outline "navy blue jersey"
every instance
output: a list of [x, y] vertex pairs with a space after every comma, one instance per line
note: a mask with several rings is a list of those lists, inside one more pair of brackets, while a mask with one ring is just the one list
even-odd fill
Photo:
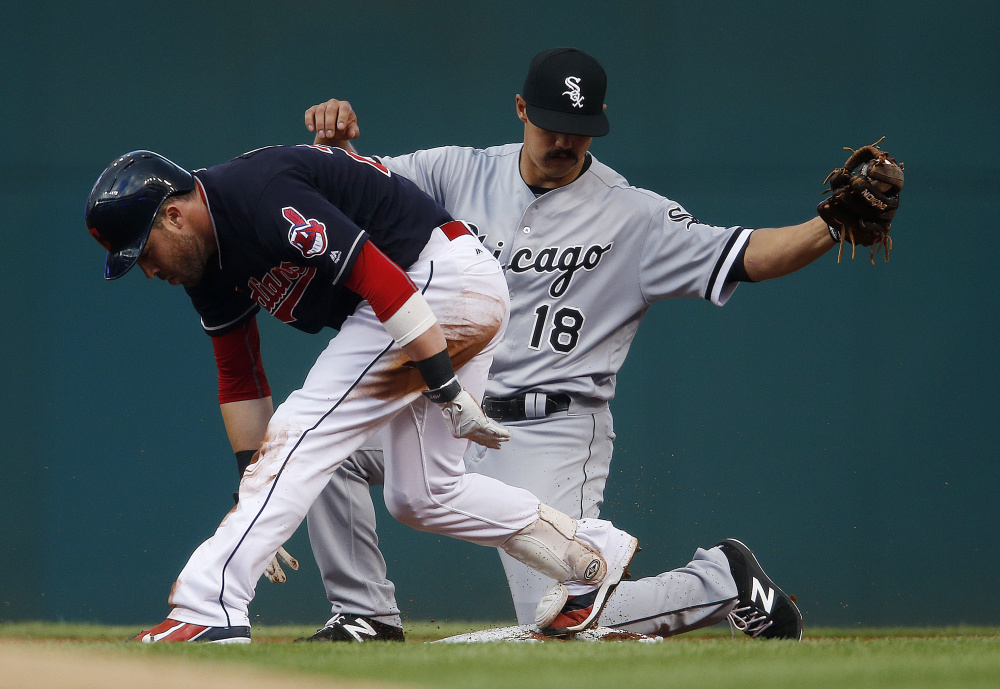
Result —
[[405, 178], [392, 174], [377, 162], [336, 148], [305, 145], [258, 149], [224, 164], [194, 172], [205, 192], [219, 249], [217, 259], [210, 260], [200, 284], [187, 290], [208, 334], [222, 335], [254, 315], [261, 307], [291, 326], [314, 334], [325, 326], [338, 329], [361, 301], [361, 297], [343, 286], [364, 243], [370, 241], [404, 270], [418, 258], [432, 230], [453, 219], [444, 209]]

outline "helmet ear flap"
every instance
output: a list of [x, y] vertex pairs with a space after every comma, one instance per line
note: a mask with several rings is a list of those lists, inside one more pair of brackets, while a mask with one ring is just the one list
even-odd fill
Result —
[[87, 202], [85, 215], [88, 231], [107, 251], [105, 278], [111, 280], [124, 275], [136, 262], [144, 247], [156, 215], [164, 201], [171, 195], [187, 193], [197, 186], [193, 174], [164, 157], [151, 151], [139, 150], [120, 156], [107, 167], [95, 183]]

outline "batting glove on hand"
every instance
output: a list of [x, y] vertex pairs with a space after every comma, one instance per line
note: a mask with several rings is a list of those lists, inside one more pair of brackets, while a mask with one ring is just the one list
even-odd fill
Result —
[[279, 547], [276, 555], [268, 565], [264, 573], [270, 581], [274, 583], [283, 583], [288, 579], [280, 565], [279, 558], [293, 570], [299, 570], [299, 562], [287, 552], [283, 547]]
[[510, 439], [510, 432], [505, 428], [491, 421], [468, 392], [463, 389], [455, 398], [443, 405], [442, 409], [446, 422], [453, 437], [469, 439], [478, 444], [494, 449], [499, 449], [501, 443]]

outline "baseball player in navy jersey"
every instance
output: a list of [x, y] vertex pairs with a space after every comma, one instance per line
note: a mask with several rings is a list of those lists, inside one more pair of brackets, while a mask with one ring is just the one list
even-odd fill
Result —
[[[780, 277], [808, 264], [836, 245], [828, 225], [817, 217], [798, 225], [775, 228], [716, 227], [699, 221], [677, 202], [635, 187], [588, 152], [593, 139], [610, 131], [604, 107], [606, 75], [595, 59], [579, 50], [563, 48], [542, 52], [531, 62], [522, 93], [515, 98], [516, 113], [524, 128], [523, 143], [480, 149], [451, 146], [378, 159], [390, 170], [413, 181], [455, 215], [477, 224], [483, 244], [504, 266], [511, 303], [510, 324], [496, 349], [483, 403], [485, 414], [512, 430], [511, 441], [496, 449], [473, 445], [465, 457], [468, 470], [529, 489], [547, 503], [577, 518], [596, 517], [601, 509], [615, 435], [608, 402], [614, 397], [616, 376], [639, 325], [652, 303], [665, 298], [698, 297], [720, 306], [727, 303], [738, 283]], [[726, 620], [755, 638], [802, 638], [802, 618], [793, 599], [776, 586], [744, 544], [727, 538], [712, 548], [697, 549], [688, 565], [656, 576], [620, 583], [598, 620], [601, 625], [646, 634], [673, 635]], [[382, 480], [381, 455], [374, 446], [352, 456], [329, 483], [308, 515], [309, 535], [335, 615], [311, 640], [402, 639], [401, 618], [379, 549], [368, 487]], [[355, 113], [347, 101], [333, 100], [306, 110], [305, 123], [318, 142], [354, 149], [350, 142], [361, 134]], [[519, 624], [530, 624], [538, 601], [553, 583], [500, 551]], [[353, 543], [342, 536], [348, 524], [354, 529]]]
[[[237, 505], [222, 521], [215, 534], [195, 551], [170, 590], [168, 619], [135, 637], [142, 642], [192, 641], [249, 643], [248, 608], [257, 580], [344, 459], [382, 429], [386, 505], [395, 517], [416, 528], [502, 549], [556, 581], [539, 603], [535, 621], [545, 634], [568, 635], [592, 625], [637, 549], [636, 539], [600, 519], [574, 519], [539, 500], [528, 491], [479, 474], [465, 473], [463, 456], [472, 440], [497, 449], [510, 433], [485, 417], [479, 405], [493, 353], [507, 323], [509, 301], [500, 265], [469, 230], [414, 185], [373, 160], [326, 146], [267, 147], [192, 174], [158, 154], [142, 150], [119, 157], [101, 174], [87, 202], [86, 219], [89, 232], [108, 250], [105, 277], [115, 280], [137, 264], [146, 275], [184, 286], [212, 341], [219, 370], [219, 396], [225, 424], [235, 450], [256, 449], [241, 478]], [[340, 331], [313, 365], [303, 385], [273, 412], [260, 354], [256, 315], [262, 308], [285, 323], [312, 334], [328, 327]]]

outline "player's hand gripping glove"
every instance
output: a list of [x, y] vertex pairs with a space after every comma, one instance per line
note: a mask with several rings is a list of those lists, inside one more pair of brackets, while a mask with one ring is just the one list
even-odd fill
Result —
[[853, 151], [843, 167], [833, 170], [823, 182], [830, 184], [829, 196], [817, 206], [818, 215], [830, 226], [833, 238], [841, 244], [837, 259], [840, 263], [845, 241], [851, 241], [853, 259], [857, 245], [870, 246], [870, 260], [874, 266], [874, 254], [884, 250], [886, 262], [893, 242], [888, 235], [892, 220], [899, 204], [899, 194], [904, 182], [903, 166], [876, 146], [880, 141]]
[[283, 547], [279, 547], [275, 556], [268, 565], [265, 570], [265, 575], [272, 583], [283, 583], [288, 579], [279, 563], [279, 559], [292, 569], [299, 570], [299, 562], [287, 552]]
[[498, 449], [501, 443], [510, 439], [510, 432], [505, 428], [491, 421], [484, 413], [479, 405], [467, 391], [463, 389], [456, 377], [437, 389], [424, 391], [423, 394], [431, 400], [441, 405], [446, 422], [453, 437], [464, 438], [493, 449]]

